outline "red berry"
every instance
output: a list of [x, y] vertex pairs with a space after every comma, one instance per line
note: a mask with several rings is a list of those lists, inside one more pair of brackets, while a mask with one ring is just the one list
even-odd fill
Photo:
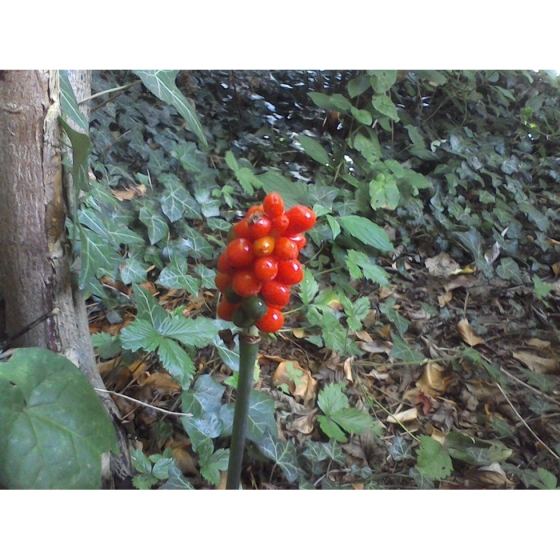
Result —
[[257, 278], [252, 270], [241, 270], [234, 274], [232, 283], [234, 289], [237, 294], [243, 297], [249, 297], [258, 294], [261, 289], [262, 285], [261, 281]]
[[250, 207], [247, 211], [246, 216], [249, 217], [253, 214], [257, 212], [264, 213], [264, 208], [262, 204], [258, 205], [254, 205]]
[[265, 215], [258, 212], [254, 212], [248, 219], [249, 239], [253, 240], [253, 241], [268, 235], [271, 231], [272, 225], [271, 219]]
[[219, 257], [217, 263], [217, 270], [222, 273], [231, 275], [232, 272], [233, 274], [234, 268], [229, 261], [226, 256], [223, 252]]
[[264, 299], [267, 304], [282, 308], [287, 304], [290, 298], [290, 287], [275, 280], [263, 282], [260, 292], [260, 296]]
[[272, 254], [275, 248], [276, 239], [270, 236], [266, 236], [253, 241], [253, 250], [256, 257], [263, 257]]
[[225, 254], [231, 265], [237, 268], [242, 268], [250, 265], [254, 259], [254, 253], [251, 241], [244, 238], [240, 238], [234, 240], [228, 244]]
[[299, 261], [295, 259], [290, 260], [282, 260], [278, 262], [278, 273], [275, 280], [284, 284], [291, 285], [300, 283], [303, 279], [304, 273], [301, 265]]
[[281, 235], [285, 232], [289, 225], [289, 220], [285, 213], [277, 216], [272, 219], [272, 227], [270, 235], [277, 237]]
[[270, 218], [274, 218], [283, 214], [284, 212], [284, 203], [282, 197], [276, 193], [272, 192], [267, 194], [263, 201], [263, 206], [266, 213]]
[[275, 256], [265, 256], [258, 258], [254, 261], [253, 268], [255, 274], [258, 279], [262, 281], [267, 281], [272, 280], [276, 277], [278, 270], [278, 262]]
[[225, 292], [226, 288], [232, 283], [232, 277], [226, 274], [219, 272], [216, 275], [215, 280], [215, 284], [217, 288], [221, 293]]
[[282, 313], [279, 309], [269, 306], [265, 315], [256, 321], [255, 324], [261, 331], [268, 333], [272, 333], [277, 331], [283, 326], [284, 322], [284, 317]]
[[295, 242], [297, 246], [300, 251], [305, 247], [307, 242], [305, 237], [303, 233], [299, 233], [292, 236], [289, 236], [289, 240], [290, 239]]
[[236, 238], [244, 238], [249, 239], [250, 234], [248, 224], [248, 220], [249, 219], [245, 218], [233, 226], [233, 231]]
[[231, 321], [234, 313], [236, 309], [240, 307], [241, 304], [232, 304], [228, 302], [225, 298], [223, 298], [217, 308], [217, 313], [218, 317], [222, 319], [227, 321]]
[[290, 222], [288, 227], [285, 232], [286, 237], [309, 230], [316, 224], [316, 215], [314, 211], [307, 207], [300, 205], [296, 205], [286, 212], [286, 216], [288, 217]]
[[295, 242], [291, 240], [286, 237], [277, 237], [275, 245], [273, 254], [280, 259], [286, 260], [297, 259], [299, 254], [299, 250]]

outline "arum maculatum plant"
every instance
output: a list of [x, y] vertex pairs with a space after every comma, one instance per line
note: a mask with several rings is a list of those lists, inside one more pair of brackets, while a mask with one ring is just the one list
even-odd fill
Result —
[[244, 218], [232, 227], [225, 250], [218, 259], [217, 266], [216, 285], [222, 296], [216, 312], [219, 318], [230, 321], [243, 330], [240, 334], [240, 357], [239, 374], [226, 489], [239, 489], [246, 433], [250, 397], [259, 341], [259, 332], [275, 333], [285, 324], [282, 309], [289, 303], [291, 287], [301, 282], [303, 278], [303, 268], [298, 258], [300, 250], [307, 244], [304, 233], [313, 227], [316, 221], [316, 215], [311, 209], [298, 204], [286, 211], [281, 195], [272, 192], [266, 195], [262, 204], [250, 207]]

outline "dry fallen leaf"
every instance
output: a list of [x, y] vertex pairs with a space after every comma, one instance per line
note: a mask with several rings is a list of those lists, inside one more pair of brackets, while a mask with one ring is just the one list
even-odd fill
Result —
[[438, 303], [440, 307], [445, 307], [445, 305], [451, 301], [453, 297], [452, 291], [448, 291], [438, 297]]
[[560, 365], [557, 360], [553, 359], [544, 358], [528, 352], [519, 352], [517, 353], [512, 353], [514, 358], [522, 362], [533, 372], [542, 374], [549, 373], [559, 373]]
[[389, 415], [386, 420], [391, 423], [403, 423], [412, 421], [416, 419], [418, 415], [418, 412], [416, 408], [410, 408], [412, 409], [404, 410], [393, 415]]
[[352, 368], [352, 363], [354, 359], [354, 357], [350, 357], [345, 360], [345, 361], [343, 365], [343, 369], [345, 376], [345, 377], [349, 382], [353, 383]]
[[464, 341], [465, 342], [472, 347], [480, 344], [485, 344], [484, 340], [476, 335], [473, 330], [468, 320], [465, 318], [458, 322], [458, 328], [461, 335]]
[[429, 274], [433, 276], [448, 277], [461, 270], [460, 265], [447, 253], [444, 252], [434, 257], [426, 259], [425, 266], [428, 268]]
[[365, 352], [374, 354], [385, 353], [389, 355], [393, 347], [393, 343], [388, 341], [383, 342], [375, 341], [370, 342], [372, 343], [362, 342], [358, 342], [357, 344], [360, 349]]
[[298, 399], [302, 399], [306, 406], [314, 401], [316, 397], [316, 393], [317, 381], [312, 377], [311, 372], [301, 367], [297, 361], [284, 361], [279, 364], [272, 376], [272, 381], [275, 386], [286, 385], [291, 394]]
[[527, 345], [532, 346], [536, 348], [542, 349], [550, 347], [551, 343], [548, 341], [541, 340], [537, 338], [532, 338], [527, 341]]
[[299, 416], [293, 421], [286, 425], [287, 429], [299, 432], [305, 435], [308, 435], [312, 433], [315, 427], [315, 418], [317, 413], [317, 409], [313, 409], [310, 413]]
[[433, 397], [436, 397], [444, 394], [448, 385], [451, 380], [451, 377], [444, 378], [443, 373], [443, 368], [438, 362], [429, 362], [426, 363], [422, 377], [417, 381], [416, 386], [423, 392]]

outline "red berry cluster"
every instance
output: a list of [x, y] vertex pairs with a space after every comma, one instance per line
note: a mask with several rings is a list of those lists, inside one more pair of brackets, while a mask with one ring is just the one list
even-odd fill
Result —
[[225, 252], [218, 258], [215, 282], [218, 289], [224, 296], [217, 309], [218, 315], [221, 319], [232, 321], [242, 329], [255, 325], [263, 332], [272, 333], [280, 329], [284, 323], [284, 317], [281, 311], [289, 302], [291, 286], [299, 283], [303, 278], [303, 269], [298, 259], [299, 251], [307, 244], [303, 232], [313, 228], [317, 217], [311, 209], [298, 204], [285, 212], [283, 197], [276, 193], [268, 193], [261, 205], [251, 206], [243, 219], [232, 227]]

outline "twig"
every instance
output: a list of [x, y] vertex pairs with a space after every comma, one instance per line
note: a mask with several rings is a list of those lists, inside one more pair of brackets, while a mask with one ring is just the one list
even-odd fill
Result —
[[143, 406], [154, 409], [163, 413], [167, 415], [182, 417], [191, 417], [194, 415], [190, 413], [182, 413], [174, 412], [154, 406], [125, 395], [112, 391], [104, 389], [95, 388], [96, 391], [106, 393], [117, 396], [124, 399], [131, 401]]
[[560, 402], [552, 397], [532, 386], [517, 378], [512, 374], [506, 370], [502, 367], [500, 367], [500, 371], [505, 374], [516, 382], [520, 384], [534, 392], [540, 396], [546, 399], [555, 403], [555, 404], [560, 405]]
[[522, 423], [529, 431], [539, 443], [545, 447], [556, 459], [560, 460], [560, 457], [549, 447], [545, 444], [531, 428], [528, 424], [522, 417], [516, 409], [498, 382], [496, 385], [512, 409], [516, 415]]

